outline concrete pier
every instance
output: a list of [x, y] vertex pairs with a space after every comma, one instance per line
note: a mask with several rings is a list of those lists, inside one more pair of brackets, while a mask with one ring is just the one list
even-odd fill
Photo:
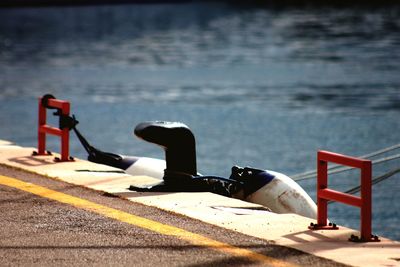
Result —
[[348, 239], [352, 234], [359, 235], [358, 231], [340, 226], [338, 230], [320, 230], [312, 231], [308, 229], [309, 224], [317, 222], [294, 214], [276, 214], [271, 212], [259, 205], [225, 197], [210, 193], [143, 193], [133, 192], [126, 189], [133, 184], [141, 186], [159, 181], [153, 178], [144, 176], [132, 176], [122, 173], [118, 169], [78, 159], [70, 162], [53, 162], [56, 155], [36, 156], [31, 156], [35, 148], [22, 147], [4, 140], [0, 144], [0, 165], [24, 173], [37, 175], [43, 177], [43, 179], [59, 181], [104, 193], [117, 196], [135, 203], [139, 203], [147, 206], [151, 209], [156, 208], [169, 212], [186, 216], [214, 226], [232, 231], [262, 240], [272, 244], [298, 250], [302, 252], [341, 264], [356, 266], [400, 266], [400, 243], [380, 236], [380, 242], [360, 243], [349, 242]]

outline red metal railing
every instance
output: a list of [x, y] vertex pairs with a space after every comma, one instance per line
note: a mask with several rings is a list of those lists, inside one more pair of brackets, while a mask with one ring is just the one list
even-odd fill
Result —
[[[361, 211], [360, 224], [361, 228], [360, 232], [361, 236], [360, 239], [354, 236], [350, 237], [352, 241], [361, 241], [365, 242], [370, 241], [378, 241], [378, 237], [371, 235], [371, 213], [372, 209], [371, 198], [371, 194], [372, 164], [370, 160], [360, 159], [326, 151], [318, 151], [317, 158], [317, 169], [318, 173], [317, 184], [317, 212], [318, 216], [317, 221], [317, 225], [312, 224], [309, 229], [339, 229], [335, 224], [328, 224], [327, 211], [328, 200], [331, 200], [354, 206], [359, 207]], [[359, 197], [333, 190], [328, 188], [328, 162], [329, 162], [361, 169], [361, 196]]]
[[57, 113], [60, 117], [60, 121], [64, 115], [69, 117], [70, 109], [70, 103], [66, 101], [56, 99], [51, 96], [46, 96], [39, 98], [39, 111], [38, 134], [38, 151], [33, 155], [46, 155], [50, 154], [46, 150], [46, 134], [49, 134], [59, 136], [61, 139], [61, 158], [56, 158], [56, 161], [68, 161], [73, 160], [69, 155], [69, 128], [65, 127], [61, 128], [61, 122], [59, 128], [53, 127], [46, 124], [47, 110], [48, 108], [53, 109], [57, 109]]

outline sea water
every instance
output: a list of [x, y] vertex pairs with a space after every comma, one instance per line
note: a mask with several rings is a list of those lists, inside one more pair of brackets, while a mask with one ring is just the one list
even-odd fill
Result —
[[[96, 148], [115, 153], [163, 158], [164, 154], [161, 148], [134, 138], [133, 130], [136, 124], [150, 120], [180, 121], [188, 125], [196, 136], [198, 170], [202, 173], [228, 177], [233, 164], [273, 170], [292, 175], [316, 168], [316, 151], [322, 149], [354, 156], [361, 155], [400, 143], [400, 8], [391, 6], [370, 7], [254, 7], [223, 3], [190, 4], [104, 6], [40, 8], [0, 9], [0, 138], [10, 140], [25, 146], [36, 146], [37, 105], [38, 97], [48, 93], [72, 103], [72, 112], [80, 122], [78, 128]], [[373, 233], [400, 240], [400, 174], [373, 187]], [[359, 210], [335, 203], [329, 206], [329, 218], [335, 223], [359, 229]], [[330, 187], [343, 191], [359, 184], [359, 172], [354, 171], [342, 175], [330, 176]], [[373, 166], [373, 174], [377, 176], [400, 166], [400, 159]], [[86, 153], [76, 138], [71, 138], [71, 155], [85, 159]], [[315, 200], [315, 178], [299, 182]], [[58, 137], [48, 137], [48, 149], [59, 151]]]

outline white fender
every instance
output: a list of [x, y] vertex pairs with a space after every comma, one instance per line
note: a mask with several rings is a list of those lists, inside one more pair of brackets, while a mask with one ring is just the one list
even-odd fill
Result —
[[126, 173], [135, 176], [144, 175], [152, 177], [158, 179], [162, 180], [164, 175], [164, 171], [166, 168], [166, 164], [165, 160], [143, 157], [141, 157], [125, 170]]
[[[314, 219], [317, 219], [317, 206], [311, 198], [299, 184], [284, 174], [268, 170], [266, 171], [273, 176], [273, 179], [253, 193], [247, 196], [244, 200], [248, 202], [259, 204], [269, 208], [272, 212], [279, 213], [293, 213]], [[164, 175], [164, 171], [166, 168], [166, 164], [165, 160], [157, 159], [153, 158], [141, 157], [125, 170], [125, 172], [131, 175], [145, 175], [162, 180]]]
[[314, 219], [317, 219], [317, 206], [308, 194], [307, 194], [302, 187], [289, 177], [281, 173], [267, 170], [268, 173], [274, 176], [272, 180], [256, 191], [245, 198], [246, 201], [259, 204], [269, 208], [276, 213], [293, 213]]

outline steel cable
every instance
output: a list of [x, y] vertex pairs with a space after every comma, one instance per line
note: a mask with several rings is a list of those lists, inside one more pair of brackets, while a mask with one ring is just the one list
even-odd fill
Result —
[[[400, 172], [400, 168], [396, 168], [398, 169], [394, 169], [382, 175], [375, 178], [371, 180], [372, 185], [374, 185], [383, 181], [391, 177]], [[361, 189], [361, 185], [359, 185], [344, 192], [344, 193], [349, 194], [353, 194], [358, 193]], [[335, 202], [330, 200], [329, 199], [328, 204]]]
[[[358, 157], [360, 158], [364, 158], [366, 159], [389, 152], [396, 149], [400, 148], [400, 144], [397, 144], [390, 147], [386, 148], [367, 154]], [[303, 173], [297, 174], [290, 177], [295, 181], [299, 181], [307, 179], [313, 178], [317, 175], [317, 170], [310, 170], [312, 171], [307, 171]], [[331, 171], [330, 174], [338, 173], [349, 170], [354, 169], [351, 167], [344, 167], [340, 165], [334, 164], [329, 167], [328, 170]], [[377, 164], [381, 163], [400, 158], [400, 154], [395, 154], [397, 155], [390, 156], [372, 161], [373, 164]], [[331, 170], [336, 170], [334, 171]]]

